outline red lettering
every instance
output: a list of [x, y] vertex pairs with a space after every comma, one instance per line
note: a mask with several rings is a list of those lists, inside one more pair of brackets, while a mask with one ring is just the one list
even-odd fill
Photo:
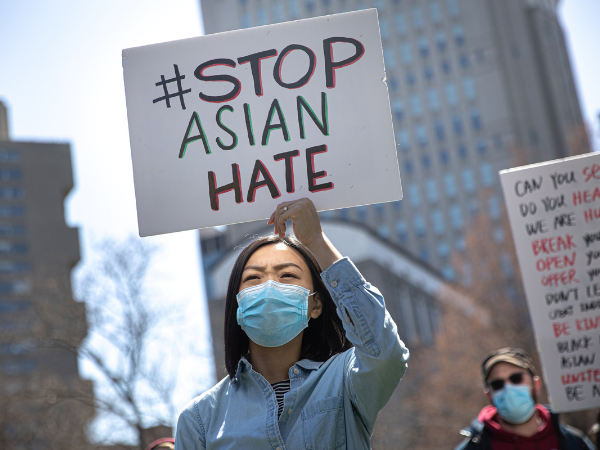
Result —
[[568, 322], [559, 322], [557, 323], [553, 323], [553, 329], [555, 337], [557, 338], [563, 335], [567, 336], [570, 335]]
[[600, 198], [600, 187], [596, 187], [593, 191], [589, 190], [577, 191], [573, 192], [573, 200], [574, 206], [584, 203], [591, 203], [595, 201]]
[[570, 269], [567, 271], [557, 272], [550, 274], [542, 276], [541, 281], [542, 286], [548, 286], [557, 287], [563, 285], [568, 285], [572, 283], [579, 283], [579, 280], [575, 278], [576, 273], [576, 269]]
[[593, 178], [597, 180], [600, 179], [600, 165], [598, 164], [593, 164], [592, 166], [588, 166], [584, 168], [582, 172], [585, 177], [585, 178], [584, 182], [588, 182], [591, 178]]
[[576, 248], [576, 244], [573, 241], [573, 236], [568, 234], [564, 237], [560, 236], [555, 237], [538, 239], [532, 241], [532, 249], [535, 257], [542, 253], [549, 254], [571, 249]]

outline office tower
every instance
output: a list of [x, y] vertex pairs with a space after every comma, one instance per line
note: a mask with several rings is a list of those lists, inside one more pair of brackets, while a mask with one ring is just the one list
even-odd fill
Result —
[[[367, 8], [377, 8], [404, 195], [402, 202], [368, 206], [323, 213], [325, 217], [365, 224], [386, 240], [396, 243], [416, 257], [441, 271], [446, 279], [459, 281], [450, 261], [451, 253], [465, 251], [465, 238], [472, 216], [485, 213], [494, 227], [496, 239], [501, 243], [507, 233], [498, 225], [504, 208], [497, 171], [513, 166], [549, 160], [590, 151], [571, 72], [563, 34], [556, 13], [558, 0], [504, 0], [500, 1], [448, 0], [202, 0], [201, 4], [206, 34]], [[252, 224], [240, 226], [240, 235], [252, 233]]]
[[94, 411], [73, 400], [85, 398], [88, 402], [93, 398], [91, 382], [79, 378], [76, 348], [87, 334], [85, 305], [74, 301], [71, 290], [71, 270], [80, 259], [78, 229], [67, 227], [64, 216], [64, 200], [74, 185], [69, 144], [10, 141], [6, 109], [0, 102], [0, 375], [2, 390], [0, 394], [3, 412], [0, 416], [0, 442], [11, 448], [37, 448], [41, 445], [52, 443], [51, 448], [84, 448], [84, 425]]

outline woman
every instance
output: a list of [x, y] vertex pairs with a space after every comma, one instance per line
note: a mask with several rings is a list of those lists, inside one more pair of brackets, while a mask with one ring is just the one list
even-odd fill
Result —
[[[322, 232], [317, 212], [309, 199], [281, 203], [268, 221], [274, 226], [275, 236], [259, 239], [242, 251], [233, 268], [227, 292], [225, 318], [225, 360], [229, 376], [190, 403], [179, 416], [175, 450], [212, 449], [368, 449], [377, 413], [386, 403], [406, 370], [408, 351], [397, 335], [396, 326], [386, 310], [379, 291], [366, 282], [351, 262], [340, 254]], [[287, 219], [291, 220], [296, 239], [285, 237]]]

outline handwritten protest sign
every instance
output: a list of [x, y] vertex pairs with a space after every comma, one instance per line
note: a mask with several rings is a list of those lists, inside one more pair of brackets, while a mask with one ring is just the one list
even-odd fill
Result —
[[500, 175], [522, 275], [525, 290], [551, 402], [555, 410], [566, 412], [600, 407], [600, 153], [576, 157], [502, 171]]
[[124, 50], [123, 65], [138, 217], [139, 233], [143, 236], [267, 218], [279, 202], [308, 197], [321, 210], [397, 200], [402, 197], [376, 9], [372, 9], [224, 33]]

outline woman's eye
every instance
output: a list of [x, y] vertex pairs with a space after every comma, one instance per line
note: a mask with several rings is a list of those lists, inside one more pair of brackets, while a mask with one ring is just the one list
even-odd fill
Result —
[[256, 275], [248, 275], [244, 280], [244, 281], [257, 280], [260, 278]]
[[292, 273], [286, 273], [282, 275], [282, 278], [287, 277], [298, 278], [298, 276]]

